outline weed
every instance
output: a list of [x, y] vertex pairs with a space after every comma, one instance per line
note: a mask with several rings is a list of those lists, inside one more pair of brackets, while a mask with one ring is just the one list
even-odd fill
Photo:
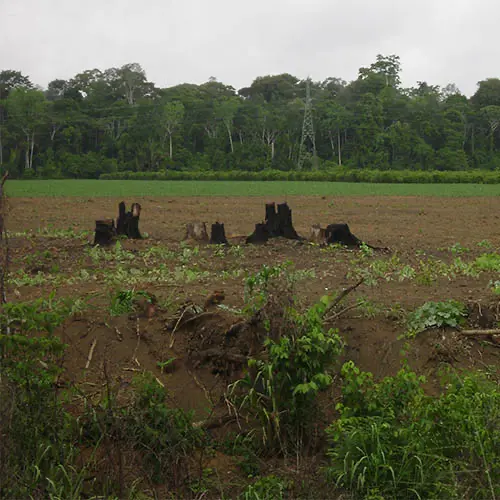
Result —
[[176, 359], [177, 358], [170, 358], [162, 362], [157, 362], [157, 365], [160, 369], [161, 373], [162, 373], [172, 365]]
[[464, 498], [473, 490], [475, 498], [495, 498], [500, 482], [500, 454], [496, 441], [500, 427], [500, 392], [497, 385], [478, 375], [468, 375], [461, 379], [452, 375], [442, 396], [434, 398], [425, 395], [422, 386], [425, 380], [404, 367], [395, 377], [386, 377], [376, 385], [370, 373], [363, 373], [350, 361], [342, 369], [343, 380], [342, 403], [337, 406], [340, 416], [327, 430], [331, 446], [328, 453], [331, 459], [328, 476], [339, 486], [349, 489], [358, 496], [366, 498]]
[[246, 488], [244, 492], [239, 496], [240, 500], [282, 500], [286, 498], [287, 491], [290, 487], [289, 482], [273, 475], [269, 475], [258, 479]]
[[480, 271], [489, 271], [500, 272], [500, 254], [494, 253], [486, 253], [476, 258], [474, 262], [474, 267]]
[[142, 297], [148, 302], [152, 304], [152, 297], [149, 293], [140, 290], [136, 291], [135, 289], [131, 289], [127, 290], [119, 291], [112, 297], [110, 309], [110, 314], [113, 316], [119, 316], [123, 314], [130, 313], [134, 311], [136, 306], [137, 300]]
[[25, 334], [32, 331], [39, 332], [46, 332], [52, 335], [55, 329], [63, 323], [69, 316], [85, 306], [82, 301], [55, 299], [55, 292], [51, 292], [48, 299], [41, 298], [30, 302], [8, 303], [3, 305], [0, 314], [0, 322], [8, 328], [13, 333]]
[[488, 240], [483, 240], [477, 243], [478, 248], [479, 247], [482, 248], [490, 249], [493, 247], [492, 243]]
[[150, 466], [153, 481], [164, 480], [169, 477], [170, 482], [177, 483], [186, 474], [187, 458], [195, 448], [202, 443], [202, 431], [192, 426], [192, 414], [179, 409], [171, 409], [165, 404], [166, 392], [164, 388], [160, 386], [151, 374], [144, 374], [134, 381], [136, 392], [135, 401], [125, 415], [127, 440], [144, 453], [146, 461]]
[[453, 255], [459, 255], [461, 254], [470, 252], [470, 249], [461, 245], [461, 244], [457, 242], [448, 249]]
[[427, 302], [413, 312], [408, 316], [406, 336], [413, 337], [419, 333], [433, 327], [456, 327], [463, 323], [466, 313], [466, 309], [464, 305], [457, 301], [450, 300], [443, 302]]
[[[30, 338], [25, 334], [0, 335], [0, 375], [2, 382], [0, 386], [2, 437], [0, 441], [0, 463], [2, 467], [2, 480], [0, 484], [0, 496], [8, 498], [48, 497], [55, 498], [80, 498], [84, 473], [77, 473], [73, 466], [76, 453], [75, 443], [77, 438], [73, 418], [65, 411], [56, 383], [61, 373], [62, 358], [65, 347], [57, 337]], [[50, 331], [54, 328], [48, 325], [48, 317], [44, 314], [34, 315], [31, 308], [23, 307], [9, 313], [29, 312], [21, 330]]]

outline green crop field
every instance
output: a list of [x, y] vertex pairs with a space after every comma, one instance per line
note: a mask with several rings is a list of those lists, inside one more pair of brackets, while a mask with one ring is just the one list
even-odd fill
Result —
[[458, 197], [479, 196], [500, 196], [500, 184], [385, 184], [278, 181], [255, 182], [251, 181], [141, 181], [127, 180], [123, 181], [113, 180], [11, 180], [6, 183], [6, 195], [13, 197], [61, 197], [65, 196], [84, 197], [172, 196], [278, 196], [311, 195], [348, 196], [448, 196]]

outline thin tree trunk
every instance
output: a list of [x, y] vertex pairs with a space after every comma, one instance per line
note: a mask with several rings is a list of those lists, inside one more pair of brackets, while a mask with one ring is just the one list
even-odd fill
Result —
[[275, 147], [274, 142], [275, 141], [271, 142], [271, 147], [272, 159], [274, 159], [275, 151]]
[[227, 130], [229, 138], [231, 150], [231, 153], [234, 153], [234, 149], [233, 144], [231, 131], [229, 126], [226, 125]]
[[0, 122], [0, 170], [3, 166], [3, 152], [2, 135], [2, 125]]
[[335, 155], [335, 149], [332, 135], [329, 131], [329, 136], [332, 152], [332, 157], [336, 156]]
[[171, 133], [169, 136], [169, 155], [171, 160], [172, 160], [173, 152], [172, 135]]
[[30, 168], [34, 167], [33, 166], [33, 160], [34, 146], [34, 142], [35, 134], [34, 132], [32, 133], [31, 144], [30, 162]]
[[30, 137], [29, 133], [26, 133], [26, 138], [27, 144], [26, 142], [25, 159], [25, 169], [28, 170], [29, 170], [30, 166], [29, 160], [30, 146]]
[[337, 140], [338, 138], [338, 165], [340, 166], [342, 165], [341, 150], [341, 144], [340, 131], [338, 128]]

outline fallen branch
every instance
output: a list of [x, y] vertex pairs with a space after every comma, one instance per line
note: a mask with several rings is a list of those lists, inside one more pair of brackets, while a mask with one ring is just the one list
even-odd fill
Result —
[[344, 290], [338, 295], [325, 311], [323, 315], [325, 317], [328, 313], [342, 302], [347, 296], [348, 295], [357, 288], [364, 282], [364, 278], [363, 277], [360, 281]]
[[171, 350], [173, 346], [175, 341], [175, 333], [180, 323], [189, 307], [190, 306], [188, 306], [183, 309], [183, 310], [174, 327], [170, 336], [170, 340], [169, 347]]
[[96, 345], [97, 342], [97, 338], [95, 338], [94, 341], [93, 341], [88, 354], [87, 363], [86, 361], [85, 369], [88, 369], [92, 360], [93, 355]]
[[340, 311], [329, 316], [324, 318], [324, 322], [329, 322], [337, 319], [344, 314], [351, 310], [355, 309], [359, 307], [364, 304], [357, 303], [352, 305], [348, 306]]
[[483, 330], [459, 330], [458, 333], [462, 335], [469, 336], [483, 336], [500, 335], [500, 329], [487, 329]]

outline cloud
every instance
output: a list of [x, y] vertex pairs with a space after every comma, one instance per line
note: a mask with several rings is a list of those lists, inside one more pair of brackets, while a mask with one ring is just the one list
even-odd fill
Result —
[[212, 76], [237, 88], [249, 85], [256, 76], [288, 72], [302, 78], [309, 75], [317, 81], [331, 76], [351, 80], [356, 77], [359, 67], [371, 65], [378, 53], [400, 55], [403, 68], [403, 83], [409, 87], [419, 80], [442, 86], [452, 82], [468, 95], [475, 91], [477, 81], [494, 76], [498, 54], [495, 31], [500, 5], [492, 0], [422, 0], [417, 3], [406, 0], [390, 0], [341, 2], [337, 0], [255, 0], [248, 2], [233, 0], [85, 0], [0, 0], [0, 17], [2, 24], [0, 35], [0, 69], [19, 69], [35, 82], [45, 87], [54, 78], [69, 78], [85, 69], [115, 67], [130, 62], [140, 62], [150, 79], [160, 86], [169, 86], [184, 82], [200, 83]]

